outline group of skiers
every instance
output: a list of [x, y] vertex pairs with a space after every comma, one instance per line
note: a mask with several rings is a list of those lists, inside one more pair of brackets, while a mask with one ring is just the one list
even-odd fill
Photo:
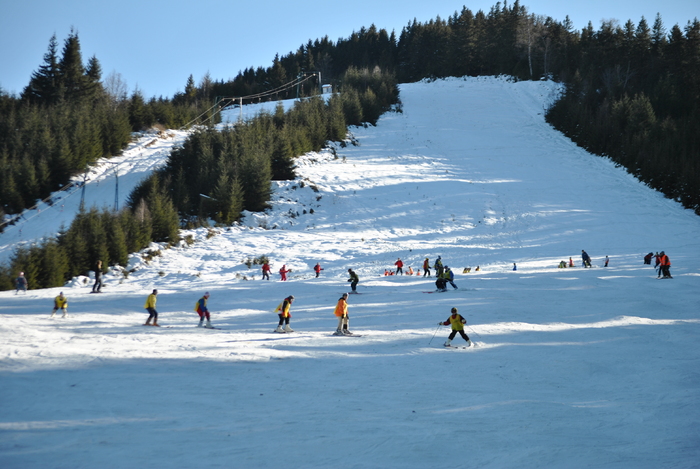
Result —
[[651, 259], [655, 257], [655, 269], [657, 269], [657, 278], [668, 279], [672, 279], [670, 272], [671, 263], [669, 258], [664, 251], [654, 253], [650, 251], [644, 258], [644, 265], [651, 265]]
[[[338, 319], [338, 325], [334, 335], [353, 335], [349, 328], [348, 303], [348, 293], [343, 293], [336, 305], [334, 314]], [[282, 333], [294, 332], [290, 325], [291, 309], [295, 297], [291, 295], [284, 298], [275, 310], [279, 317], [279, 321], [275, 332]], [[464, 338], [468, 346], [473, 345], [464, 331], [465, 319], [457, 313], [457, 308], [452, 308], [450, 317], [438, 325], [452, 325], [452, 332], [444, 345], [449, 347], [451, 342], [458, 333]], [[438, 291], [447, 291], [447, 282], [455, 289], [459, 289], [454, 282], [454, 275], [449, 266], [443, 266], [441, 256], [438, 256], [433, 266], [437, 277], [436, 284]], [[644, 264], [651, 265], [651, 259], [655, 256], [658, 270], [658, 278], [672, 278], [670, 271], [671, 262], [665, 252], [661, 251], [655, 255], [651, 252], [644, 257]], [[211, 324], [211, 316], [207, 306], [210, 293], [206, 292], [196, 303], [194, 307], [200, 318], [198, 327], [214, 328]], [[156, 307], [158, 290], [154, 288], [152, 292], [147, 298], [143, 308], [150, 314], [144, 325], [159, 327]], [[58, 296], [54, 298], [54, 307], [50, 317], [54, 317], [57, 311], [61, 309], [63, 318], [67, 317], [68, 300], [61, 291]], [[97, 293], [101, 291], [102, 284], [101, 277], [101, 261], [97, 261], [95, 272], [95, 283], [92, 289], [92, 293]], [[16, 280], [16, 295], [20, 291], [27, 291], [29, 285], [23, 271]], [[349, 276], [348, 281], [351, 285], [351, 293], [357, 293], [357, 286], [360, 277], [349, 267], [348, 272]], [[582, 259], [584, 267], [591, 267], [591, 257], [582, 249]], [[424, 276], [431, 276], [429, 258], [426, 257], [423, 264]], [[269, 280], [270, 267], [267, 261], [262, 266], [263, 278]], [[290, 272], [284, 264], [280, 270], [281, 280], [286, 280], [286, 273]], [[402, 273], [403, 263], [399, 257], [395, 264], [397, 268], [396, 274]], [[317, 279], [323, 269], [318, 262], [314, 268]], [[560, 261], [559, 268], [567, 267], [565, 261]], [[568, 267], [574, 267], [573, 261], [570, 256]], [[606, 255], [605, 262], [607, 268], [609, 260]], [[514, 262], [513, 270], [518, 269]]]
[[[270, 280], [270, 276], [271, 268], [269, 261], [265, 261], [261, 267], [262, 275], [262, 280]], [[292, 269], [287, 269], [286, 264], [280, 268], [278, 272], [280, 275], [280, 281], [287, 281], [287, 273], [292, 272]], [[315, 273], [315, 277], [318, 278], [320, 274], [320, 272], [324, 270], [318, 262], [313, 269]]]

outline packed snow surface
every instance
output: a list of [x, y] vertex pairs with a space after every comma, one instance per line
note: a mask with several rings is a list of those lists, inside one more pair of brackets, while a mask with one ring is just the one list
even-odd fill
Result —
[[[303, 156], [298, 161], [298, 180], [276, 183], [273, 207], [267, 214], [248, 214], [239, 226], [183, 232], [192, 242], [168, 249], [155, 243], [141, 255], [132, 255], [128, 276], [109, 273], [102, 294], [90, 294], [92, 279], [79, 277], [61, 289], [0, 292], [0, 468], [78, 467], [240, 467], [241, 468], [635, 468], [696, 467], [700, 464], [700, 218], [647, 187], [609, 161], [586, 153], [544, 122], [544, 109], [555, 97], [559, 87], [551, 82], [512, 82], [501, 78], [449, 79], [401, 86], [402, 111], [385, 114], [375, 127], [351, 129], [357, 143]], [[140, 179], [135, 172], [147, 164], [162, 165], [167, 140], [172, 145], [185, 138], [179, 132], [157, 142], [161, 150], [143, 146], [122, 155], [120, 184]], [[335, 337], [333, 309], [341, 294], [349, 290], [347, 268], [360, 275], [359, 295], [349, 295], [350, 329], [362, 337]], [[19, 242], [16, 233], [22, 225], [23, 241], [46, 236], [59, 230], [57, 216], [17, 225], [0, 237], [5, 253]], [[469, 321], [465, 330], [475, 345], [468, 349], [447, 349], [443, 347], [450, 328], [442, 325], [453, 306]], [[457, 291], [435, 292], [434, 279], [422, 276], [422, 261], [439, 257], [455, 272]], [[116, 200], [107, 162], [86, 188], [95, 205], [111, 207]], [[673, 279], [658, 279], [653, 266], [643, 265], [642, 257], [663, 250], [671, 257]], [[290, 333], [276, 335], [277, 315], [272, 311], [288, 295], [294, 295]], [[267, 255], [275, 273], [284, 265], [292, 271], [287, 282], [261, 280], [260, 265], [244, 263]], [[209, 290], [214, 330], [198, 328], [194, 302]], [[147, 316], [142, 306], [152, 289], [157, 288], [160, 328], [142, 326]], [[69, 318], [50, 318], [54, 297], [61, 291], [69, 298]], [[399, 257], [421, 275], [385, 276]], [[593, 257], [593, 268], [581, 268], [581, 249]], [[557, 265], [571, 257], [577, 267], [559, 269]], [[319, 279], [311, 270], [318, 261], [324, 267]]]

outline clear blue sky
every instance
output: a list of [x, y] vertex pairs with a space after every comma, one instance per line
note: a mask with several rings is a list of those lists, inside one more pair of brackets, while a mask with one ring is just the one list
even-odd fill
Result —
[[[276, 53], [284, 56], [308, 41], [327, 36], [334, 41], [371, 24], [400, 34], [402, 28], [415, 18], [422, 23], [438, 16], [446, 18], [466, 6], [475, 12], [481, 9], [487, 13], [496, 0], [453, 1], [441, 0], [357, 0], [345, 3], [314, 0], [297, 2], [271, 0], [266, 2], [231, 0], [153, 0], [106, 2], [95, 0], [0, 0], [0, 87], [7, 92], [20, 93], [34, 71], [41, 65], [51, 37], [55, 32], [60, 49], [72, 26], [79, 32], [84, 61], [95, 54], [103, 67], [103, 77], [114, 71], [120, 74], [130, 93], [137, 85], [147, 97], [162, 95], [168, 97], [183, 89], [190, 73], [197, 83], [208, 71], [214, 80], [234, 78], [244, 68], [270, 65]], [[622, 23], [630, 19], [636, 24], [643, 15], [652, 26], [657, 12], [661, 14], [667, 30], [677, 23], [683, 28], [689, 20], [700, 17], [700, 1], [696, 0], [589, 0], [574, 2], [547, 0], [522, 1], [531, 13], [549, 16], [561, 21], [568, 15], [578, 30], [590, 21], [597, 30], [602, 19], [618, 19]]]

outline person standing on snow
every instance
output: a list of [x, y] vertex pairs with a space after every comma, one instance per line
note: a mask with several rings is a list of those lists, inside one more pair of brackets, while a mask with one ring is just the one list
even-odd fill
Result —
[[575, 267], [574, 263], [572, 259], [572, 257], [570, 257], [569, 262], [569, 267]]
[[458, 288], [454, 282], [454, 274], [448, 266], [445, 266], [445, 271], [444, 269], [443, 277], [445, 281], [450, 283], [450, 284], [455, 290], [458, 289]]
[[424, 275], [422, 276], [430, 276], [430, 267], [429, 258], [426, 257], [423, 263]]
[[58, 310], [61, 309], [63, 313], [62, 317], [65, 318], [67, 317], [67, 309], [68, 303], [67, 299], [63, 294], [63, 292], [59, 292], [61, 293], [54, 299], [54, 307], [51, 316], [53, 318]]
[[397, 267], [396, 274], [397, 276], [400, 272], [402, 276], [403, 275], [403, 271], [402, 268], [404, 264], [403, 263], [399, 257], [395, 263], [396, 268]]
[[670, 273], [670, 269], [671, 263], [669, 258], [664, 251], [660, 251], [660, 263], [659, 276], [665, 279], [671, 279], [673, 278]]
[[320, 274], [320, 270], [321, 271], [325, 269], [321, 268], [320, 263], [317, 263], [314, 267], [315, 277], [318, 278]]
[[202, 298], [198, 300], [195, 306], [195, 310], [198, 314], [200, 318], [199, 322], [198, 327], [203, 327], [205, 318], [206, 320], [206, 328], [213, 328], [210, 322], [210, 313], [207, 306], [208, 299], [210, 296], [210, 292], [205, 292]]
[[286, 265], [283, 265], [279, 272], [281, 276], [281, 281], [286, 281], [287, 279], [286, 274], [292, 270], [286, 270]]
[[464, 326], [467, 322], [465, 318], [458, 314], [457, 308], [453, 307], [451, 310], [451, 316], [447, 320], [443, 322], [439, 322], [438, 325], [451, 325], [452, 331], [444, 345], [447, 347], [451, 346], [451, 342], [457, 334], [458, 332], [467, 343], [467, 347], [473, 345], [469, 338], [464, 331]]
[[[158, 292], [155, 288], [147, 298], [144, 308], [149, 312], [149, 316], [144, 326], [154, 326], [159, 327], [157, 322], [158, 314], [155, 308], [156, 306], [156, 297]], [[154, 322], [151, 325], [151, 320]]]
[[278, 312], [279, 320], [278, 328], [274, 331], [279, 333], [294, 332], [294, 330], [290, 328], [289, 322], [291, 315], [290, 310], [292, 303], [295, 298], [292, 294], [283, 300], [277, 307], [274, 312]]
[[352, 269], [348, 269], [348, 274], [349, 272], [350, 277], [347, 282], [351, 282], [351, 287], [352, 293], [357, 293], [356, 287], [359, 282], [359, 278], [357, 275]]
[[604, 267], [608, 267], [609, 263], [609, 257], [606, 255], [604, 262]]
[[25, 294], [28, 288], [28, 282], [25, 276], [24, 277], [24, 272], [20, 272], [15, 282], [16, 290], [16, 294], [18, 294], [20, 290], [24, 290]]
[[95, 282], [92, 289], [92, 293], [96, 293], [101, 292], [102, 282], [102, 261], [98, 260], [96, 264], [94, 272], [95, 272]]
[[592, 267], [591, 264], [591, 258], [585, 250], [582, 250], [582, 256], [583, 266], [584, 268], [588, 267]]
[[333, 334], [338, 336], [343, 335], [352, 335], [349, 329], [348, 304], [347, 306], [348, 293], [344, 293], [337, 303], [336, 307], [334, 311], [335, 316], [338, 317], [338, 326], [336, 332]]
[[434, 267], [436, 271], [436, 277], [438, 277], [438, 278], [442, 276], [444, 270], [443, 265], [441, 260], [441, 256], [438, 256], [435, 262]]
[[516, 271], [517, 271], [517, 267], [516, 263], [513, 263], [513, 269], [511, 270]]
[[262, 272], [262, 280], [267, 279], [269, 282], [270, 278], [269, 275], [271, 271], [271, 269], [268, 261], [265, 261], [262, 266], [261, 268]]

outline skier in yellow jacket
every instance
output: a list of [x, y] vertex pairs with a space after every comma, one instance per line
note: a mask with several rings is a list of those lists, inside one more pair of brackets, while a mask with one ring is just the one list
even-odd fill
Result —
[[274, 331], [279, 333], [294, 332], [294, 330], [290, 328], [289, 322], [291, 315], [290, 310], [292, 303], [295, 298], [292, 294], [283, 300], [277, 307], [274, 311], [278, 313], [279, 319], [279, 323], [277, 329]]
[[[155, 308], [156, 306], [156, 297], [158, 292], [155, 288], [149, 296], [148, 296], [144, 307], [149, 313], [149, 317], [144, 325], [151, 326], [155, 326], [159, 327], [159, 324], [157, 322], [158, 314]], [[150, 323], [153, 318], [153, 324]]]
[[473, 345], [469, 338], [464, 331], [464, 326], [467, 322], [465, 318], [458, 314], [457, 308], [453, 307], [451, 310], [451, 316], [447, 320], [443, 322], [439, 322], [438, 325], [451, 325], [452, 331], [448, 339], [444, 345], [450, 348], [452, 339], [459, 333], [463, 339], [467, 342], [467, 346]]
[[65, 318], [67, 317], [67, 309], [68, 303], [67, 299], [63, 294], [63, 292], [59, 292], [61, 293], [54, 299], [54, 307], [51, 316], [53, 318], [59, 308], [63, 311], [62, 317]]

